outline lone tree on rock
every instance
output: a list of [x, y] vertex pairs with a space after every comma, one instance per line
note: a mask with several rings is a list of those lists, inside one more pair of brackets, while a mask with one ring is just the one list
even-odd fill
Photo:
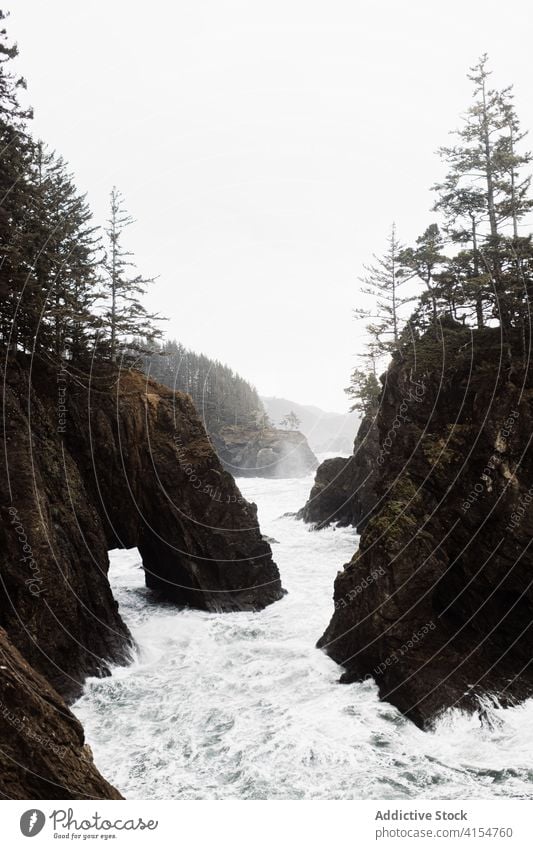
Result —
[[371, 309], [358, 308], [354, 311], [355, 317], [361, 319], [370, 319], [371, 323], [367, 325], [367, 331], [371, 338], [374, 348], [383, 354], [399, 350], [401, 332], [403, 324], [402, 309], [412, 298], [402, 295], [401, 289], [406, 279], [401, 272], [401, 256], [404, 250], [397, 237], [395, 224], [392, 223], [386, 251], [381, 257], [374, 255], [374, 264], [363, 267], [366, 275], [361, 278], [361, 292], [373, 299], [374, 305]]
[[155, 278], [146, 278], [141, 275], [130, 276], [129, 271], [135, 265], [129, 258], [133, 255], [123, 247], [122, 238], [125, 229], [133, 223], [133, 219], [125, 210], [123, 197], [116, 187], [112, 187], [110, 203], [110, 215], [105, 232], [108, 244], [104, 265], [105, 277], [105, 294], [107, 298], [107, 305], [104, 322], [107, 326], [109, 334], [108, 341], [110, 358], [115, 363], [119, 348], [134, 350], [137, 344], [134, 340], [142, 338], [150, 343], [162, 336], [161, 330], [155, 327], [154, 321], [163, 320], [156, 314], [150, 314], [140, 301], [140, 297], [145, 294], [147, 286], [154, 282]]
[[281, 427], [291, 430], [298, 430], [301, 424], [301, 422], [297, 415], [292, 410], [281, 420]]

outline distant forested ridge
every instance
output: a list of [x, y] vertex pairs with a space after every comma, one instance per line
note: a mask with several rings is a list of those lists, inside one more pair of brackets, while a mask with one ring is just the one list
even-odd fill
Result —
[[[263, 477], [296, 477], [310, 473], [317, 465], [317, 461], [304, 435], [295, 429], [276, 428], [272, 424], [255, 387], [225, 364], [187, 349], [176, 341], [166, 341], [153, 353], [143, 356], [138, 362], [149, 376], [173, 389], [190, 395], [224, 467], [234, 476]], [[139, 339], [137, 348], [142, 350], [144, 342]]]
[[265, 427], [269, 422], [256, 388], [225, 364], [185, 348], [181, 343], [173, 340], [155, 346], [155, 353], [143, 357], [143, 366], [146, 373], [157, 380], [175, 390], [187, 393], [191, 396], [208, 432], [217, 434], [224, 426]]

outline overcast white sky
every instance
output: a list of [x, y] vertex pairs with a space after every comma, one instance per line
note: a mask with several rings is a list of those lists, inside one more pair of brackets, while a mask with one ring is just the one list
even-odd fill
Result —
[[186, 345], [228, 362], [265, 393], [344, 412], [347, 404], [343, 391], [361, 345], [351, 310], [358, 303], [357, 278], [373, 251], [380, 251], [393, 218], [403, 241], [412, 241], [432, 219], [430, 185], [442, 174], [435, 150], [457, 124], [471, 93], [465, 72], [483, 50], [490, 53], [496, 86], [515, 82], [517, 105], [524, 127], [532, 127], [531, 44], [533, 13], [530, 2], [482, 0], [378, 0], [372, 3], [355, 0], [185, 0], [125, 1], [17, 0], [11, 6], [9, 33], [17, 40], [35, 114], [34, 131], [64, 155], [88, 196], [98, 222], [104, 221], [109, 188], [116, 182], [137, 222], [129, 238], [142, 273], [160, 275], [149, 304], [171, 318], [165, 330]]

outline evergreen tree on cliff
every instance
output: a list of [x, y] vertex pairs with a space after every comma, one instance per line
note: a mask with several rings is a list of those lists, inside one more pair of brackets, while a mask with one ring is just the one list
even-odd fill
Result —
[[96, 320], [92, 311], [99, 295], [97, 270], [99, 238], [84, 196], [79, 195], [63, 159], [47, 149], [41, 141], [34, 145], [34, 153], [29, 176], [31, 182], [32, 202], [27, 221], [28, 243], [33, 245], [32, 275], [39, 293], [42, 316], [39, 327], [39, 346], [51, 350], [56, 357], [68, 356], [77, 359], [86, 351], [94, 335]]
[[350, 412], [360, 412], [364, 416], [372, 411], [377, 409], [381, 392], [381, 385], [374, 371], [366, 371], [356, 368], [352, 373], [349, 386], [344, 390], [352, 401], [350, 408]]
[[[255, 426], [258, 413], [264, 416], [264, 410], [256, 388], [225, 364], [189, 350], [175, 340], [170, 340], [161, 345], [155, 342], [153, 353], [143, 356], [143, 369], [151, 376], [173, 389], [189, 394], [200, 412], [207, 428], [216, 434], [223, 426]], [[147, 347], [143, 340], [139, 347]]]
[[299, 417], [291, 410], [282, 420], [280, 423], [281, 427], [291, 430], [298, 430], [301, 424]]
[[[519, 152], [519, 144], [524, 138], [514, 106], [511, 87], [500, 91], [489, 87], [488, 57], [485, 53], [471, 70], [469, 78], [474, 84], [473, 102], [467, 112], [461, 128], [454, 133], [458, 139], [458, 145], [440, 148], [440, 154], [450, 167], [445, 180], [434, 187], [440, 196], [434, 208], [444, 212], [448, 234], [452, 240], [467, 246], [458, 264], [466, 283], [465, 300], [475, 297], [477, 326], [483, 327], [486, 313], [497, 315], [503, 328], [507, 329], [520, 322], [520, 312], [515, 301], [518, 273], [522, 267], [522, 258], [530, 254], [529, 239], [520, 239], [518, 227], [522, 218], [532, 208], [528, 194], [531, 178], [522, 176], [522, 169], [531, 162], [530, 154]], [[506, 233], [510, 224], [512, 228], [512, 237]]]
[[[79, 195], [63, 160], [29, 135], [28, 122], [32, 115], [31, 110], [20, 105], [18, 96], [26, 87], [25, 80], [9, 72], [9, 64], [18, 54], [17, 47], [8, 42], [6, 31], [3, 27], [0, 31], [0, 130], [2, 153], [0, 174], [0, 335], [12, 353], [37, 350], [58, 356], [79, 357], [88, 346], [95, 321], [92, 309], [96, 299], [96, 228], [91, 225], [91, 215], [84, 198]], [[5, 21], [7, 15], [0, 10], [0, 21]]]
[[365, 276], [361, 278], [361, 292], [373, 299], [374, 305], [371, 309], [357, 308], [354, 312], [356, 318], [370, 319], [367, 329], [376, 350], [383, 354], [400, 350], [400, 337], [403, 324], [402, 307], [413, 299], [402, 295], [401, 288], [406, 281], [401, 272], [401, 259], [404, 249], [397, 237], [395, 225], [393, 224], [388, 238], [386, 252], [381, 256], [374, 255], [374, 263], [364, 267]]
[[4, 344], [8, 345], [12, 351], [16, 351], [21, 337], [31, 338], [30, 333], [35, 331], [35, 311], [32, 306], [32, 285], [28, 278], [30, 263], [24, 234], [26, 213], [31, 199], [27, 183], [27, 174], [33, 150], [27, 130], [27, 122], [32, 116], [31, 109], [20, 106], [19, 95], [26, 87], [25, 80], [11, 71], [10, 63], [18, 54], [17, 46], [9, 42], [4, 23], [8, 14], [0, 9], [0, 144], [2, 152], [0, 175], [0, 330]]
[[531, 174], [523, 174], [522, 169], [531, 163], [532, 157], [530, 152], [520, 153], [519, 146], [528, 133], [521, 131], [519, 119], [514, 104], [514, 97], [512, 87], [508, 87], [500, 93], [500, 107], [502, 114], [502, 121], [504, 132], [499, 141], [499, 156], [504, 179], [500, 183], [503, 192], [503, 196], [499, 204], [499, 211], [503, 220], [511, 220], [513, 238], [518, 244], [519, 238], [519, 228], [521, 220], [533, 207], [533, 202], [529, 196], [531, 184]]
[[146, 278], [141, 275], [131, 275], [130, 270], [135, 264], [131, 261], [132, 253], [124, 248], [123, 241], [124, 231], [133, 223], [133, 219], [125, 210], [123, 197], [116, 187], [112, 188], [110, 199], [110, 215], [105, 233], [107, 238], [107, 250], [104, 265], [105, 278], [103, 295], [107, 302], [105, 311], [104, 322], [108, 332], [107, 345], [111, 361], [116, 362], [120, 349], [130, 351], [136, 347], [135, 338], [144, 338], [149, 345], [161, 336], [161, 330], [157, 328], [154, 322], [161, 319], [158, 315], [149, 313], [140, 300], [149, 284], [153, 283], [155, 278]]
[[440, 280], [447, 263], [447, 259], [443, 252], [444, 244], [438, 224], [434, 223], [427, 227], [423, 234], [416, 241], [416, 247], [404, 249], [399, 256], [400, 268], [398, 272], [399, 276], [408, 279], [417, 278], [425, 285], [425, 292], [421, 298], [422, 303], [428, 302], [430, 306], [432, 324], [436, 326], [438, 315], [438, 303]]

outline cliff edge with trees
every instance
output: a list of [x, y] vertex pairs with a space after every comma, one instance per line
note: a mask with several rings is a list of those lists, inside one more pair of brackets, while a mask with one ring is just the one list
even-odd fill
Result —
[[[425, 728], [446, 708], [482, 709], [493, 701], [506, 705], [533, 694], [530, 660], [533, 613], [531, 536], [533, 521], [530, 492], [531, 469], [531, 295], [533, 288], [533, 248], [527, 222], [532, 206], [529, 175], [523, 171], [532, 158], [520, 148], [523, 139], [510, 88], [491, 88], [486, 55], [470, 71], [474, 97], [455, 136], [456, 144], [440, 150], [449, 172], [435, 188], [442, 227], [432, 222], [411, 248], [401, 246], [393, 228], [384, 258], [368, 270], [363, 284], [374, 303], [365, 313], [369, 345], [364, 357], [371, 368], [355, 370], [349, 391], [359, 404], [371, 400], [376, 406], [377, 443], [371, 484], [374, 504], [355, 555], [335, 580], [333, 617], [319, 645], [346, 670], [342, 681], [374, 678], [380, 694]], [[375, 379], [387, 357], [392, 361], [377, 384]]]
[[143, 306], [142, 296], [151, 279], [138, 274], [121, 238], [130, 221], [117, 190], [112, 190], [110, 219], [103, 234], [93, 223], [86, 199], [78, 193], [64, 161], [29, 133], [31, 111], [19, 104], [26, 84], [9, 70], [17, 52], [3, 28], [0, 33], [0, 132], [3, 154], [0, 172], [0, 343], [2, 382], [2, 497], [0, 503], [0, 649], [4, 690], [0, 707], [1, 791], [8, 798], [119, 798], [119, 794], [97, 773], [81, 727], [64, 703], [78, 697], [86, 676], [107, 675], [111, 664], [128, 663], [133, 643], [108, 585], [109, 548], [139, 547], [147, 584], [155, 598], [215, 611], [256, 610], [282, 597], [279, 573], [258, 526], [255, 505], [248, 503], [218, 460], [190, 398], [153, 381], [135, 367], [147, 349], [136, 341], [143, 337], [152, 344], [159, 336], [156, 320]]

